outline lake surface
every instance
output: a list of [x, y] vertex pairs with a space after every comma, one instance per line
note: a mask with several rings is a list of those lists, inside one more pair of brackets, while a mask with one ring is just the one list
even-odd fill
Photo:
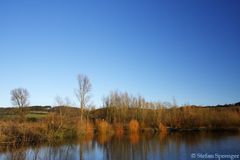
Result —
[[180, 133], [162, 134], [151, 136], [153, 135], [138, 135], [136, 134], [113, 137], [102, 135], [97, 136], [93, 138], [88, 138], [81, 142], [67, 143], [61, 145], [32, 147], [25, 148], [21, 148], [13, 150], [9, 149], [4, 151], [0, 151], [0, 160], [14, 159], [19, 160], [25, 159], [30, 160], [169, 160], [207, 159], [229, 159], [240, 159], [239, 155], [240, 153], [240, 132], [189, 132], [191, 133], [182, 132]]

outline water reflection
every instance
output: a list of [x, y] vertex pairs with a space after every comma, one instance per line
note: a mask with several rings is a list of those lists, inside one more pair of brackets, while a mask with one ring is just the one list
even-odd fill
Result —
[[0, 160], [54, 160], [106, 160], [144, 160], [149, 159], [153, 160], [180, 159], [191, 159], [191, 153], [208, 153], [231, 154], [240, 154], [240, 149], [237, 147], [240, 143], [240, 133], [228, 133], [218, 132], [214, 133], [210, 132], [203, 132], [201, 133], [174, 133], [168, 134], [166, 133], [158, 135], [142, 135], [136, 134], [112, 136], [105, 135], [101, 135], [86, 137], [79, 142], [55, 145], [25, 148], [23, 147], [18, 149], [6, 148], [0, 150]]
[[130, 143], [134, 145], [134, 144], [138, 144], [139, 140], [139, 134], [137, 133], [132, 133], [129, 135]]

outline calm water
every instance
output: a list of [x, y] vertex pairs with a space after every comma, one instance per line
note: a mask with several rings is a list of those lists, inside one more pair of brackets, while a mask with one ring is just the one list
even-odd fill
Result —
[[[236, 155], [234, 159], [239, 159], [240, 149], [240, 133], [218, 132], [211, 133], [207, 132], [201, 133], [197, 133], [179, 133], [163, 134], [152, 136], [148, 135], [135, 135], [114, 137], [100, 136], [93, 138], [89, 138], [81, 142], [69, 143], [56, 146], [46, 146], [23, 148], [10, 151], [0, 151], [0, 160], [11, 159], [15, 159], [19, 160], [23, 159], [32, 160], [81, 160], [81, 159], [88, 160], [160, 160], [173, 160], [202, 159], [217, 159], [215, 154], [222, 155]], [[231, 159], [229, 158], [221, 158], [224, 159]], [[204, 158], [203, 156], [209, 156]]]

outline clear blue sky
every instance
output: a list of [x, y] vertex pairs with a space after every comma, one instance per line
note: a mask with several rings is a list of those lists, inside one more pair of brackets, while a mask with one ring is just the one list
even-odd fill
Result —
[[136, 95], [143, 95], [147, 100], [156, 101], [172, 101], [174, 96], [179, 105], [186, 103], [201, 105], [232, 103], [240, 101], [240, 0], [205, 0], [171, 1], [167, 0], [163, 1], [142, 0], [134, 1], [130, 0], [108, 1], [103, 0], [99, 1], [86, 0], [82, 1], [64, 0], [0, 0], [0, 106], [10, 106], [10, 90], [17, 87], [26, 87], [31, 94], [30, 99], [31, 105], [52, 105], [56, 96], [68, 97], [75, 101], [74, 90], [77, 86], [76, 76], [80, 73], [87, 74], [93, 83], [92, 100], [97, 106], [101, 105], [102, 97], [107, 95], [112, 90], [126, 91]]

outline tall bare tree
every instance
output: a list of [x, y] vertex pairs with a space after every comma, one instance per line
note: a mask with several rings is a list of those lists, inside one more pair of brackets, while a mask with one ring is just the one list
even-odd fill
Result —
[[83, 109], [86, 108], [87, 105], [90, 99], [90, 94], [92, 87], [90, 80], [86, 75], [81, 74], [77, 76], [78, 83], [78, 87], [79, 87], [76, 91], [76, 93], [75, 93], [78, 100], [80, 104], [80, 118], [82, 121], [83, 117]]
[[17, 88], [15, 89], [14, 89], [10, 92], [11, 96], [11, 100], [13, 105], [18, 107], [20, 110], [20, 116], [23, 120], [25, 116], [24, 114], [25, 114], [24, 112], [24, 108], [28, 106], [29, 104], [29, 93], [27, 89], [23, 88]]

